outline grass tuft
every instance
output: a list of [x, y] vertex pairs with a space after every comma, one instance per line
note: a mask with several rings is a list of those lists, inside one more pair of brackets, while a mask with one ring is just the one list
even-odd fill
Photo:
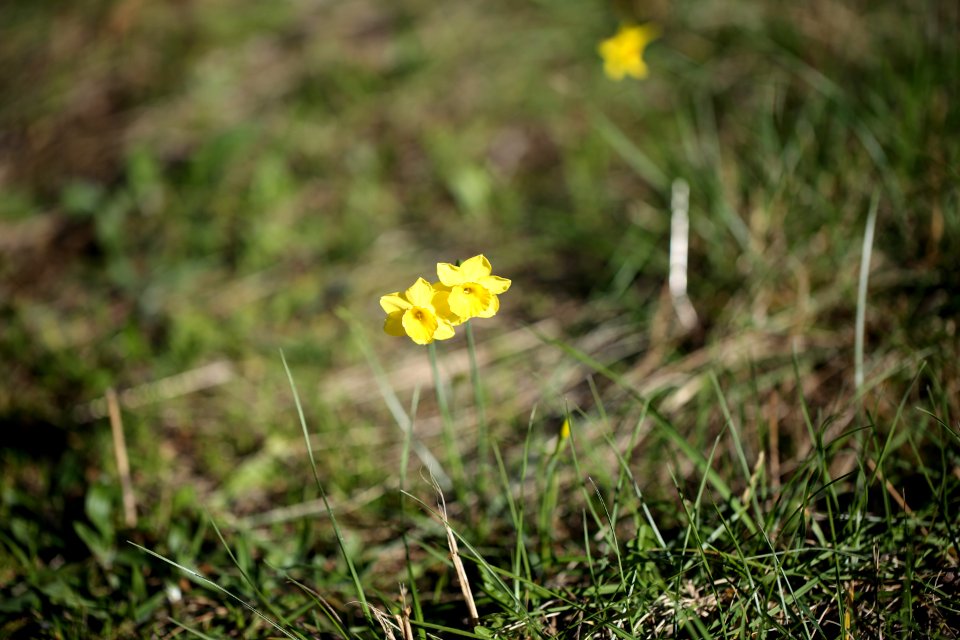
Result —
[[[0, 637], [9, 638], [492, 638], [954, 638], [960, 635], [960, 302], [956, 276], [960, 271], [960, 4], [947, 2], [784, 3], [737, 0], [609, 6], [574, 3], [278, 3], [76, 0], [70, 3], [0, 3], [0, 423]], [[512, 283], [497, 314], [427, 349], [384, 335], [376, 297], [410, 282], [429, 265], [483, 252]], [[660, 36], [646, 48], [647, 79], [615, 82], [605, 76], [596, 46], [622, 23], [656, 24]]]

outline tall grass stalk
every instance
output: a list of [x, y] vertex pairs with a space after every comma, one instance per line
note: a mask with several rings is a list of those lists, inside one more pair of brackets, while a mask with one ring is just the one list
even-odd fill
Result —
[[329, 504], [325, 491], [320, 480], [301, 402], [292, 374], [282, 350], [280, 355], [292, 391], [310, 462], [313, 475], [319, 492], [332, 524], [340, 551], [348, 567], [364, 616], [368, 622], [372, 624], [373, 618], [362, 585], [351, 557], [347, 551], [343, 535], [332, 509]]
[[866, 222], [863, 240], [859, 277], [855, 326], [855, 385], [858, 392], [863, 388], [864, 378], [864, 359], [865, 325], [868, 280], [879, 199], [879, 195], [876, 191], [872, 198]]

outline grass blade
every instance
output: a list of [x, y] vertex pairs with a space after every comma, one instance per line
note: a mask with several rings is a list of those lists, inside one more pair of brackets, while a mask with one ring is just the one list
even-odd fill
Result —
[[294, 399], [304, 437], [313, 475], [325, 507], [331, 520], [340, 550], [348, 566], [363, 613], [368, 622], [372, 622], [372, 616], [356, 569], [351, 557], [347, 552], [342, 532], [331, 508], [319, 477], [301, 401], [291, 372], [282, 350], [280, 354], [288, 379]]

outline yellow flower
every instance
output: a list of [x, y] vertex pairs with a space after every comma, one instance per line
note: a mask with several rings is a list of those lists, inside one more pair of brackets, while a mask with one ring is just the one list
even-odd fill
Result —
[[604, 62], [604, 70], [607, 76], [614, 80], [621, 80], [626, 75], [641, 79], [647, 76], [648, 68], [643, 58], [644, 48], [658, 36], [657, 28], [649, 24], [644, 25], [621, 25], [617, 33], [599, 44], [598, 50]]
[[565, 418], [562, 424], [556, 443], [554, 453], [554, 457], [561, 452], [571, 434], [571, 427], [569, 419]]
[[437, 272], [442, 288], [450, 291], [446, 302], [453, 317], [450, 322], [455, 325], [474, 317], [489, 318], [496, 314], [499, 309], [498, 295], [507, 291], [512, 283], [509, 279], [491, 275], [491, 263], [482, 255], [477, 255], [463, 262], [459, 267], [449, 263], [437, 263]]
[[444, 340], [453, 337], [454, 331], [449, 319], [447, 300], [449, 292], [436, 290], [423, 277], [419, 279], [403, 293], [397, 292], [380, 297], [380, 305], [387, 314], [384, 325], [384, 330], [388, 335], [399, 336], [407, 335], [417, 344], [425, 345], [437, 340]]

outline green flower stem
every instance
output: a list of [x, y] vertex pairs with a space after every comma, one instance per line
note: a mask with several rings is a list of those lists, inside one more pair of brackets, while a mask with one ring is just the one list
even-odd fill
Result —
[[428, 344], [428, 349], [436, 396], [442, 419], [444, 443], [447, 450], [447, 456], [450, 462], [454, 485], [456, 491], [461, 487], [464, 476], [462, 459], [457, 448], [453, 422], [450, 412], [444, 385], [441, 379], [437, 362], [436, 342]]
[[[477, 362], [475, 340], [472, 322], [468, 320], [465, 325], [470, 365], [471, 381], [474, 389], [478, 431], [478, 470], [477, 477], [483, 482], [488, 461], [489, 443], [488, 427], [485, 412], [485, 400], [482, 386], [480, 380]], [[482, 496], [484, 487], [478, 484], [479, 492]]]

